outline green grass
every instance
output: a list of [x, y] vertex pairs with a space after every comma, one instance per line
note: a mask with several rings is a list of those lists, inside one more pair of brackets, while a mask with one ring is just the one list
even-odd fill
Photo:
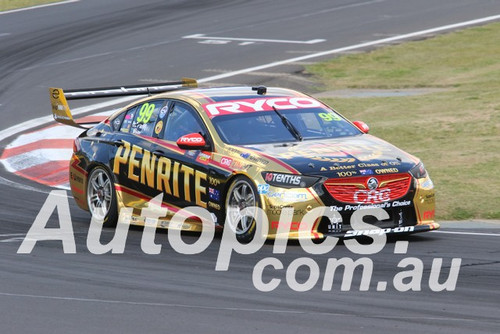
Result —
[[63, 1], [61, 0], [0, 0], [0, 11], [4, 11], [21, 8], [30, 7], [32, 6], [44, 4], [58, 2]]
[[423, 95], [383, 98], [346, 98], [324, 99], [330, 105], [352, 120], [363, 120], [371, 126], [371, 133], [384, 139], [421, 158], [424, 162], [435, 184], [437, 195], [437, 219], [500, 218], [500, 23], [495, 23], [435, 37], [430, 39], [381, 48], [370, 52], [339, 57], [326, 62], [308, 66], [307, 71], [315, 76], [323, 90], [350, 89], [445, 88], [437, 92]]

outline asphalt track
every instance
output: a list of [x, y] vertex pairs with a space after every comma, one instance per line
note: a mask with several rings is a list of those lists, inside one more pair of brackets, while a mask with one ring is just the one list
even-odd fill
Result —
[[[339, 245], [326, 255], [309, 255], [293, 243], [284, 254], [272, 254], [272, 244], [267, 244], [255, 255], [234, 255], [228, 272], [214, 271], [221, 239], [217, 237], [204, 253], [197, 255], [179, 255], [168, 245], [166, 233], [158, 233], [156, 241], [164, 246], [160, 255], [145, 255], [140, 248], [142, 229], [131, 229], [124, 254], [93, 255], [85, 247], [89, 217], [69, 200], [77, 248], [77, 254], [63, 254], [61, 241], [40, 241], [30, 255], [21, 255], [16, 252], [51, 190], [15, 177], [2, 170], [0, 198], [2, 205], [0, 220], [0, 333], [132, 333], [218, 333], [251, 332], [288, 333], [396, 332], [419, 333], [497, 333], [500, 327], [499, 258], [500, 223], [445, 223], [440, 231], [409, 237], [408, 254], [393, 254], [397, 243], [391, 242], [379, 253], [370, 257], [375, 267], [369, 291], [359, 291], [360, 275], [355, 275], [351, 291], [341, 291], [339, 281], [335, 281], [331, 291], [321, 291], [327, 259], [360, 256]], [[46, 88], [53, 85], [69, 88], [137, 83], [176, 79], [183, 76], [204, 78], [277, 61], [454, 23], [500, 14], [500, 3], [496, 1], [465, 0], [419, 1], [203, 1], [177, 1], [83, 0], [74, 3], [0, 15], [0, 131], [45, 115], [50, 111]], [[264, 293], [257, 290], [252, 282], [252, 271], [257, 262], [265, 257], [276, 257], [286, 267], [298, 257], [309, 257], [319, 264], [320, 280], [309, 292], [295, 292], [286, 284], [284, 270], [265, 270], [265, 281], [275, 277], [283, 280], [276, 290]], [[301, 72], [301, 63], [292, 63], [209, 82], [213, 84], [264, 84], [306, 89], [310, 86], [306, 77], [290, 75]], [[405, 257], [416, 257], [424, 262], [422, 291], [400, 292], [392, 284], [393, 277], [402, 269], [396, 266]], [[443, 258], [443, 281], [453, 258], [462, 258], [456, 291], [432, 292], [428, 284], [431, 265], [434, 258]], [[298, 270], [298, 281], [307, 280], [307, 271]], [[377, 291], [377, 282], [388, 282], [386, 291]], [[104, 239], [110, 239], [114, 230], [105, 230]], [[58, 226], [56, 215], [51, 218], [51, 226]], [[202, 39], [183, 38], [203, 33]], [[186, 240], [194, 242], [197, 236], [189, 235]]]

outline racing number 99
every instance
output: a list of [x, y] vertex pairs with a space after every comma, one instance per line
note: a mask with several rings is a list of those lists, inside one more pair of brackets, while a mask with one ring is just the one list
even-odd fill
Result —
[[150, 120], [152, 115], [155, 108], [155, 104], [145, 103], [145, 105], [144, 103], [139, 111], [139, 115], [137, 119], [137, 122], [140, 123], [148, 123]]
[[323, 121], [327, 122], [336, 121], [340, 121], [341, 119], [341, 117], [333, 113], [319, 113], [318, 116], [323, 119]]

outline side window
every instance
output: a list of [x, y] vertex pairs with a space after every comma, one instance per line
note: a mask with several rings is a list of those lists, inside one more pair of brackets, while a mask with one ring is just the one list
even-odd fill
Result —
[[166, 121], [168, 112], [171, 105], [171, 101], [167, 100], [160, 110], [157, 118], [157, 122], [154, 129], [154, 136], [158, 138], [163, 138], [164, 129], [164, 125]]
[[122, 112], [122, 113], [115, 117], [111, 122], [112, 129], [115, 131], [119, 131], [122, 123], [125, 117], [126, 113], [127, 112]]
[[[158, 117], [159, 113], [163, 106], [166, 100], [155, 100], [153, 101], [149, 101], [139, 105], [136, 108], [134, 117], [130, 127], [130, 133], [134, 134], [138, 134], [148, 136], [153, 136], [156, 121]], [[125, 118], [127, 121], [128, 112]]]
[[130, 127], [134, 118], [137, 107], [134, 107], [128, 110], [124, 113], [125, 115], [121, 125], [120, 131], [123, 132], [127, 133], [130, 132]]
[[191, 133], [199, 133], [197, 132], [205, 133], [204, 127], [193, 109], [188, 104], [180, 102], [175, 102], [174, 106], [172, 110], [167, 117], [167, 121], [164, 133], [164, 139], [171, 141], [176, 141], [182, 136]]

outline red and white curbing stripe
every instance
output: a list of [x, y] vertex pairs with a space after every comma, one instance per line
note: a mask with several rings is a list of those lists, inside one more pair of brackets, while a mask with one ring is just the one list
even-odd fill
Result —
[[[69, 189], [69, 163], [72, 153], [73, 140], [84, 130], [60, 124], [55, 124], [36, 131], [23, 134], [18, 137], [5, 148], [0, 157], [0, 161], [8, 171], [24, 178], [52, 187], [64, 189]], [[82, 122], [99, 122], [106, 118], [111, 113], [108, 111], [96, 115], [88, 116], [78, 120]]]

